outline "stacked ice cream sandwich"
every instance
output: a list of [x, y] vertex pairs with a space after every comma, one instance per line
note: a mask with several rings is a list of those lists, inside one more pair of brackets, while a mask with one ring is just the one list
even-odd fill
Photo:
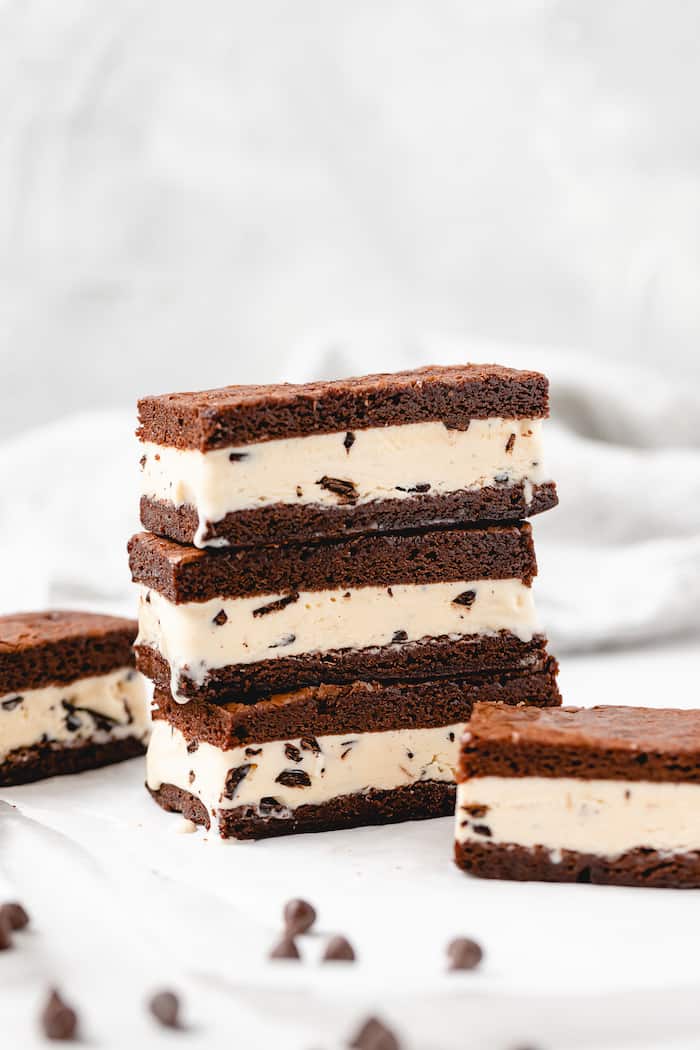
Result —
[[555, 665], [537, 622], [530, 586], [537, 571], [530, 526], [521, 519], [556, 505], [556, 491], [542, 464], [541, 425], [548, 412], [548, 384], [542, 375], [494, 366], [468, 365], [297, 386], [239, 387], [145, 398], [139, 403], [143, 525], [149, 530], [130, 540], [131, 570], [140, 592], [137, 664], [155, 683], [156, 715], [148, 755], [147, 785], [157, 802], [229, 837], [247, 838], [438, 816], [455, 811], [454, 773], [462, 731], [476, 701], [549, 706], [560, 704]]

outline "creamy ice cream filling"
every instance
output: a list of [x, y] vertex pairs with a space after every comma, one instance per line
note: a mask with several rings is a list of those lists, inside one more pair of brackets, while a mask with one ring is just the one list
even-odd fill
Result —
[[171, 667], [175, 695], [180, 674], [201, 685], [211, 669], [339, 649], [359, 650], [393, 645], [400, 646], [431, 637], [492, 634], [505, 629], [527, 643], [539, 631], [531, 588], [519, 579], [487, 580], [310, 591], [174, 604], [153, 589], [140, 589], [138, 645], [148, 645], [161, 653]]
[[457, 786], [456, 837], [459, 843], [476, 842], [489, 845], [510, 845], [528, 848], [541, 847], [550, 850], [554, 861], [559, 860], [561, 851], [566, 850], [612, 858], [634, 849], [644, 848], [666, 853], [677, 853], [700, 849], [700, 785], [688, 783], [566, 778], [512, 777], [485, 776], [473, 778]]
[[289, 817], [297, 806], [325, 803], [340, 796], [366, 792], [372, 789], [389, 790], [421, 781], [453, 782], [462, 724], [420, 729], [409, 728], [378, 732], [352, 733], [272, 741], [224, 750], [205, 742], [191, 743], [179, 730], [163, 720], [155, 720], [147, 755], [147, 785], [155, 791], [165, 784], [171, 784], [198, 797], [213, 817], [218, 810], [244, 806], [251, 807], [259, 815], [277, 819]]
[[102, 675], [86, 677], [64, 685], [54, 685], [0, 696], [0, 762], [17, 749], [45, 745], [76, 746], [89, 740], [99, 744], [132, 736], [145, 741], [148, 735], [150, 722], [144, 678], [130, 667], [124, 667]]
[[467, 430], [448, 429], [442, 422], [427, 422], [290, 438], [204, 452], [142, 442], [141, 447], [141, 494], [152, 499], [195, 507], [200, 523], [195, 541], [198, 546], [221, 545], [221, 539], [204, 540], [208, 525], [222, 520], [227, 514], [278, 504], [334, 506], [407, 498], [422, 493], [441, 494], [496, 485], [524, 484], [528, 502], [532, 497], [533, 486], [548, 480], [542, 464], [542, 420], [493, 418], [471, 421]]

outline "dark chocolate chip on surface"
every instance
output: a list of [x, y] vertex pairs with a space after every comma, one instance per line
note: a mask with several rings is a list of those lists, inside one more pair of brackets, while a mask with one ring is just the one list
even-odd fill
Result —
[[285, 745], [285, 755], [288, 760], [297, 763], [302, 762], [302, 757], [300, 749], [288, 742]]
[[219, 626], [222, 626], [228, 622], [228, 617], [224, 609], [221, 609], [213, 619], [213, 623]]
[[471, 970], [477, 968], [483, 957], [483, 951], [478, 943], [468, 938], [459, 937], [451, 941], [447, 949], [447, 953], [450, 970]]
[[293, 937], [289, 933], [285, 933], [276, 945], [272, 949], [269, 954], [269, 959], [276, 959], [297, 960], [301, 957]]
[[453, 599], [452, 598], [452, 603], [470, 609], [477, 597], [476, 591], [472, 589], [463, 592]]
[[407, 642], [408, 638], [407, 632], [404, 630], [396, 630], [393, 634], [392, 639], [392, 643], [403, 643]]
[[355, 961], [355, 953], [349, 941], [343, 936], [338, 935], [331, 938], [326, 945], [321, 961]]
[[505, 453], [512, 453], [515, 444], [516, 438], [516, 433], [511, 433], [506, 443], [505, 448]]
[[343, 444], [345, 448], [347, 453], [349, 454], [351, 448], [356, 441], [355, 434], [351, 432], [347, 432], [344, 439]]
[[48, 1039], [56, 1041], [69, 1041], [74, 1039], [77, 1031], [77, 1015], [74, 1010], [63, 1001], [57, 991], [53, 990], [50, 994], [40, 1018], [43, 1031]]
[[348, 1045], [355, 1050], [400, 1050], [400, 1043], [392, 1030], [376, 1017], [369, 1017], [361, 1026], [352, 1038]]
[[18, 902], [7, 902], [0, 907], [0, 924], [5, 923], [12, 930], [20, 930], [25, 928], [29, 923], [29, 916], [24, 907]]
[[291, 769], [293, 770], [284, 770], [275, 778], [275, 782], [287, 787], [299, 788], [303, 788], [311, 786], [311, 780], [308, 774], [303, 770]]
[[268, 614], [280, 611], [289, 605], [299, 600], [299, 592], [293, 592], [264, 606], [259, 607], [253, 610], [253, 617], [259, 618]]
[[247, 763], [237, 767], [230, 769], [226, 776], [225, 785], [223, 795], [228, 799], [232, 800], [240, 784], [245, 778], [250, 770], [251, 764]]
[[357, 501], [358, 495], [355, 485], [351, 480], [334, 478], [327, 476], [323, 476], [316, 484], [325, 490], [331, 492], [339, 497], [340, 501], [344, 503], [353, 503]]
[[169, 1028], [180, 1028], [180, 1021], [179, 1017], [180, 1005], [178, 998], [172, 991], [164, 990], [154, 995], [149, 1001], [148, 1006], [150, 1012], [162, 1026]]
[[287, 932], [292, 935], [302, 934], [308, 931], [316, 920], [316, 912], [313, 906], [309, 902], [302, 899], [292, 899], [285, 904], [283, 914], [285, 924]]

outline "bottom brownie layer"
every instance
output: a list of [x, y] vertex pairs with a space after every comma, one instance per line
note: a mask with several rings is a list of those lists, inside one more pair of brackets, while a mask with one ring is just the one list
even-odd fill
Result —
[[696, 851], [685, 853], [668, 854], [651, 849], [637, 848], [613, 857], [564, 850], [555, 852], [540, 846], [530, 848], [514, 845], [467, 842], [455, 844], [455, 860], [458, 867], [470, 874], [485, 878], [522, 881], [571, 882], [625, 886], [668, 888], [700, 888], [700, 853]]
[[[379, 825], [451, 815], [455, 805], [455, 785], [449, 782], [423, 781], [389, 790], [375, 790], [338, 797], [319, 805], [301, 805], [294, 809], [262, 816], [255, 807], [245, 806], [217, 811], [219, 833], [222, 838], [254, 839], [298, 833], [315, 832], [370, 825]], [[192, 794], [169, 784], [163, 784], [159, 789], [150, 791], [151, 795], [162, 808], [172, 812], [179, 812], [195, 823], [210, 827], [210, 819], [204, 804]]]
[[134, 736], [97, 744], [89, 741], [78, 746], [63, 747], [37, 746], [19, 749], [9, 754], [0, 765], [0, 787], [24, 784], [59, 775], [72, 774], [113, 764], [145, 753], [145, 746], [142, 740]]

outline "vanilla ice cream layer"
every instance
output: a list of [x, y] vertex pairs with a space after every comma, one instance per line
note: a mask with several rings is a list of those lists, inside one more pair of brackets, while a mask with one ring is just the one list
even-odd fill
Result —
[[281, 819], [297, 806], [324, 803], [338, 797], [374, 789], [389, 790], [421, 781], [453, 782], [463, 724], [438, 727], [363, 733], [351, 733], [269, 742], [224, 750], [201, 741], [193, 751], [188, 750], [188, 741], [179, 730], [163, 720], [155, 720], [147, 755], [147, 785], [153, 790], [171, 784], [198, 797], [213, 816], [217, 810], [251, 805], [262, 814]]
[[475, 842], [489, 845], [506, 844], [529, 848], [538, 846], [551, 850], [555, 860], [557, 851], [568, 850], [613, 858], [632, 849], [644, 848], [671, 853], [700, 850], [700, 785], [690, 783], [564, 778], [516, 777], [508, 778], [487, 776], [473, 778], [457, 786], [456, 835], [458, 843]]
[[0, 696], [0, 762], [16, 749], [54, 743], [76, 745], [90, 740], [99, 743], [130, 737], [146, 740], [150, 725], [145, 680], [133, 668], [124, 667], [103, 675], [82, 678], [66, 685], [53, 685]]
[[430, 637], [492, 634], [505, 629], [527, 643], [538, 630], [531, 588], [519, 579], [486, 580], [313, 591], [290, 595], [271, 594], [232, 599], [218, 598], [203, 602], [174, 604], [154, 590], [140, 589], [138, 644], [156, 648], [171, 666], [174, 684], [180, 673], [201, 685], [211, 669], [339, 649], [364, 649], [406, 644]]
[[[428, 422], [291, 438], [204, 452], [142, 442], [142, 496], [196, 508], [200, 524], [195, 542], [202, 547], [208, 522], [216, 523], [230, 513], [277, 504], [338, 506], [349, 502], [355, 505], [381, 500], [409, 498], [418, 491], [440, 494], [495, 485], [525, 483], [526, 498], [531, 499], [533, 486], [547, 480], [542, 464], [541, 420], [491, 418], [471, 421], [467, 430], [448, 429], [442, 422]], [[339, 488], [333, 481], [348, 483]]]

